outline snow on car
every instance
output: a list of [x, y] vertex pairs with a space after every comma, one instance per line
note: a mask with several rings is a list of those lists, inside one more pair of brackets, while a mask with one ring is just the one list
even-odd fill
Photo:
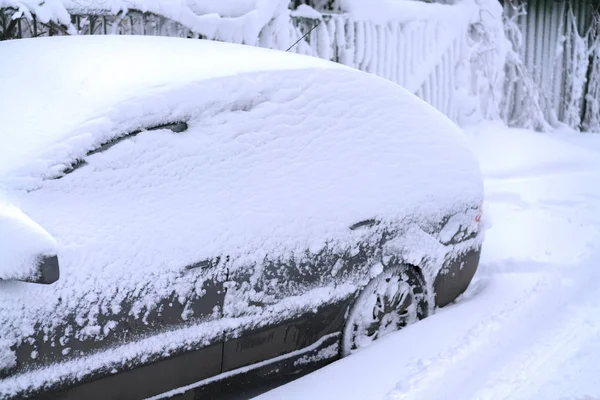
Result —
[[0, 201], [0, 279], [14, 279], [25, 281], [51, 284], [59, 278], [59, 271], [56, 253], [56, 241], [41, 227], [29, 218], [18, 208]]
[[61, 277], [51, 286], [19, 281], [21, 275], [3, 276], [0, 285], [0, 396], [10, 398], [52, 393], [71, 398], [161, 397], [202, 389], [203, 384], [278, 362], [272, 373], [293, 372], [310, 363], [345, 355], [446, 305], [466, 289], [477, 268], [482, 241], [481, 210], [483, 187], [479, 167], [462, 132], [442, 114], [400, 87], [381, 78], [318, 59], [247, 46], [174, 38], [97, 36], [39, 38], [0, 43], [0, 87], [11, 96], [0, 97], [0, 191], [54, 241]]

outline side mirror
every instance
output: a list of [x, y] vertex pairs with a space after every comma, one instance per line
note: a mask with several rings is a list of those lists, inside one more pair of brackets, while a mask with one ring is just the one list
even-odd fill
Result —
[[51, 284], [59, 279], [59, 266], [56, 248], [56, 241], [47, 231], [16, 207], [0, 202], [0, 280], [14, 280], [26, 282], [45, 284]]

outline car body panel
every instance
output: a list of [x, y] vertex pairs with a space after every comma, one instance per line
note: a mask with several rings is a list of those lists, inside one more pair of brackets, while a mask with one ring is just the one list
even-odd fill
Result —
[[114, 374], [108, 373], [96, 375], [93, 379], [85, 383], [63, 390], [52, 390], [33, 397], [39, 399], [73, 400], [77, 399], [96, 400], [125, 400], [146, 398], [169, 390], [173, 388], [184, 386], [219, 374], [221, 370], [222, 343], [220, 343], [164, 360], [127, 370], [121, 370]]
[[185, 272], [196, 281], [202, 280], [201, 288], [204, 294], [200, 297], [193, 295], [180, 302], [176, 293], [172, 293], [167, 297], [159, 301], [155, 308], [144, 314], [144, 318], [136, 318], [132, 313], [131, 304], [125, 300], [121, 302], [118, 313], [98, 313], [97, 319], [99, 326], [106, 327], [101, 340], [74, 334], [79, 324], [74, 314], [68, 317], [65, 322], [52, 328], [40, 326], [14, 350], [19, 361], [14, 369], [8, 372], [12, 374], [26, 371], [32, 367], [37, 368], [47, 366], [57, 362], [64, 362], [118, 345], [137, 341], [163, 330], [176, 328], [187, 325], [182, 315], [193, 313], [194, 319], [187, 324], [197, 324], [197, 336], [203, 339], [198, 341], [204, 344], [222, 343], [223, 335], [221, 331], [210, 328], [206, 329], [210, 322], [221, 318], [225, 292], [223, 287], [224, 275], [216, 268], [212, 270], [196, 269]]
[[[85, 381], [69, 389], [53, 391], [31, 397], [37, 399], [58, 399], [65, 400], [82, 399], [125, 399], [149, 397], [178, 399], [215, 397], [224, 398], [238, 398], [250, 393], [257, 394], [269, 387], [270, 380], [275, 380], [277, 385], [300, 376], [301, 371], [309, 371], [313, 368], [322, 366], [339, 358], [339, 351], [330, 351], [339, 348], [346, 313], [356, 294], [342, 302], [320, 308], [299, 318], [225, 342], [224, 349], [218, 344], [139, 367], [131, 371], [124, 370], [116, 374]], [[453, 260], [450, 270], [462, 270], [469, 271], [459, 281], [443, 289], [443, 299], [458, 297], [462, 292], [466, 276], [477, 269], [479, 251], [474, 251]], [[223, 351], [223, 372], [217, 372], [216, 360], [221, 357]], [[248, 368], [233, 367], [237, 364], [242, 364]]]
[[345, 313], [353, 296], [342, 301], [332, 304], [327, 304], [290, 321], [285, 321], [280, 325], [244, 334], [240, 337], [226, 341], [224, 346], [223, 365], [223, 372], [254, 364], [308, 347], [323, 337], [327, 335], [341, 331], [345, 320]]

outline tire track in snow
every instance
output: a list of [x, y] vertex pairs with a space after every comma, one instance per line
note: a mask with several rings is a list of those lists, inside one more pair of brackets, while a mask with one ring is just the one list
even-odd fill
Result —
[[547, 166], [533, 167], [526, 170], [519, 170], [496, 172], [491, 172], [486, 174], [486, 181], [491, 183], [502, 182], [517, 182], [534, 180], [546, 178], [562, 178], [584, 174], [600, 174], [600, 169], [594, 168], [583, 168], [585, 164], [580, 165], [569, 165], [561, 167], [560, 165], [556, 166]]
[[[585, 274], [579, 278], [579, 284], [569, 291], [576, 301], [556, 314], [556, 329], [543, 331], [538, 343], [521, 353], [492, 376], [484, 384], [482, 389], [475, 394], [473, 398], [482, 400], [519, 399], [527, 400], [537, 398], [562, 398], [566, 397], [559, 393], [561, 389], [572, 387], [572, 376], [563, 372], [563, 366], [572, 360], [576, 361], [583, 348], [589, 347], [595, 343], [598, 348], [596, 355], [600, 355], [600, 321], [596, 320], [600, 312], [600, 291], [596, 286], [599, 277], [597, 271], [590, 275]], [[538, 393], [545, 391], [548, 386], [554, 386], [554, 393]], [[600, 379], [595, 384], [596, 395], [600, 395]], [[593, 362], [597, 365], [597, 357]], [[576, 295], [584, 292], [583, 296]]]
[[[590, 266], [581, 262], [582, 258], [588, 258], [590, 254], [598, 253], [598, 246], [590, 246], [599, 243], [596, 218], [584, 218], [591, 215], [600, 215], [599, 207], [588, 203], [586, 207], [573, 209], [572, 205], [553, 200], [556, 194], [556, 187], [543, 177], [539, 177], [537, 190], [527, 196], [529, 187], [520, 187], [524, 182], [519, 178], [494, 183], [491, 197], [498, 205], [507, 200], [517, 206], [508, 214], [517, 221], [522, 212], [528, 209], [536, 209], [542, 218], [546, 213], [552, 223], [544, 228], [549, 229], [569, 227], [576, 229], [578, 239], [584, 239], [579, 245], [581, 253], [566, 257], [562, 265], [544, 264], [546, 271], [541, 270], [539, 261], [535, 266], [541, 280], [513, 301], [504, 304], [501, 309], [471, 328], [452, 346], [427, 359], [414, 360], [408, 367], [410, 371], [408, 378], [398, 383], [395, 389], [388, 393], [387, 398], [391, 400], [409, 399], [416, 400], [452, 399], [456, 398], [490, 400], [521, 398], [526, 399], [543, 398], [529, 392], [518, 398], [519, 391], [526, 391], [531, 371], [549, 368], [573, 357], [572, 353], [578, 349], [571, 344], [589, 341], [600, 336], [600, 325], [587, 323], [587, 328], [583, 330], [588, 313], [581, 311], [570, 313], [571, 308], [564, 306], [577, 298], [582, 290], [589, 292], [589, 282], [599, 282], [596, 276], [590, 276]], [[600, 175], [594, 171], [582, 171], [578, 173], [558, 174], [550, 178], [570, 176], [568, 187], [590, 174]], [[556, 237], [569, 241], [574, 233], [569, 229]], [[547, 255], [556, 249], [552, 243], [546, 242], [550, 237], [544, 239]], [[496, 282], [507, 274], [497, 273], [490, 277], [491, 282]], [[473, 301], [480, 301], [486, 306], [494, 306], [479, 295]], [[588, 201], [593, 198], [586, 193], [578, 193], [578, 197]], [[528, 263], [521, 261], [520, 271], [527, 270]], [[545, 375], [541, 372], [537, 379], [543, 381]], [[508, 285], [506, 295], [512, 295]], [[594, 293], [600, 300], [600, 290]], [[502, 257], [501, 266], [508, 260]], [[510, 190], [515, 183], [519, 184]]]
[[[388, 393], [387, 400], [452, 398], [452, 393], [465, 393], [465, 386], [470, 383], [465, 381], [465, 369], [477, 370], [479, 374], [486, 368], [478, 368], [474, 360], [486, 364], [489, 360], [489, 355], [487, 351], [492, 340], [498, 342], [507, 336], [507, 326], [518, 324], [520, 317], [526, 316], [546, 302], [549, 294], [560, 287], [560, 281], [553, 273], [549, 273], [540, 278], [536, 275], [537, 281], [513, 300], [505, 303], [500, 309], [479, 322], [469, 329], [450, 347], [430, 358], [414, 360], [407, 368], [410, 372], [409, 378], [398, 383], [395, 389]], [[492, 278], [491, 284], [497, 284], [501, 279], [500, 275]], [[509, 285], [513, 279], [506, 279], [504, 283]], [[477, 298], [470, 301], [480, 300]]]

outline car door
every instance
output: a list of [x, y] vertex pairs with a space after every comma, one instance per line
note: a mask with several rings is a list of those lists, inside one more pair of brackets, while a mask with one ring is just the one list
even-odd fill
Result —
[[308, 347], [324, 336], [338, 334], [343, 328], [346, 310], [360, 287], [368, 282], [368, 271], [378, 253], [378, 242], [382, 232], [371, 229], [377, 222], [369, 220], [347, 227], [353, 238], [345, 247], [328, 244], [316, 251], [307, 250], [300, 255], [273, 255], [265, 257], [263, 263], [235, 269], [229, 272], [227, 286], [228, 290], [224, 308], [225, 316], [237, 319], [236, 330], [226, 331], [222, 369], [226, 371], [255, 363]]
[[[177, 194], [188, 183], [171, 179], [174, 169], [190, 167], [185, 164], [167, 165], [151, 153], [175, 139], [176, 130], [162, 126], [154, 130], [135, 132], [99, 146], [55, 179], [47, 179], [39, 188], [22, 196], [20, 203], [24, 212], [50, 231], [59, 243], [61, 275], [57, 282], [44, 288], [16, 282], [23, 290], [24, 313], [17, 318], [26, 326], [32, 326], [23, 337], [2, 337], [15, 340], [17, 363], [11, 374], [53, 363], [88, 358], [95, 352], [106, 352], [109, 362], [98, 369], [121, 372], [204, 349], [209, 349], [193, 369], [182, 360], [178, 374], [152, 374], [152, 386], [157, 390], [181, 386], [221, 373], [222, 329], [217, 327], [222, 315], [224, 296], [225, 269], [222, 263], [203, 255], [193, 233], [203, 228], [188, 220], [195, 201]], [[91, 370], [86, 378], [96, 379], [104, 375]], [[39, 301], [31, 301], [30, 296], [39, 297]]]

